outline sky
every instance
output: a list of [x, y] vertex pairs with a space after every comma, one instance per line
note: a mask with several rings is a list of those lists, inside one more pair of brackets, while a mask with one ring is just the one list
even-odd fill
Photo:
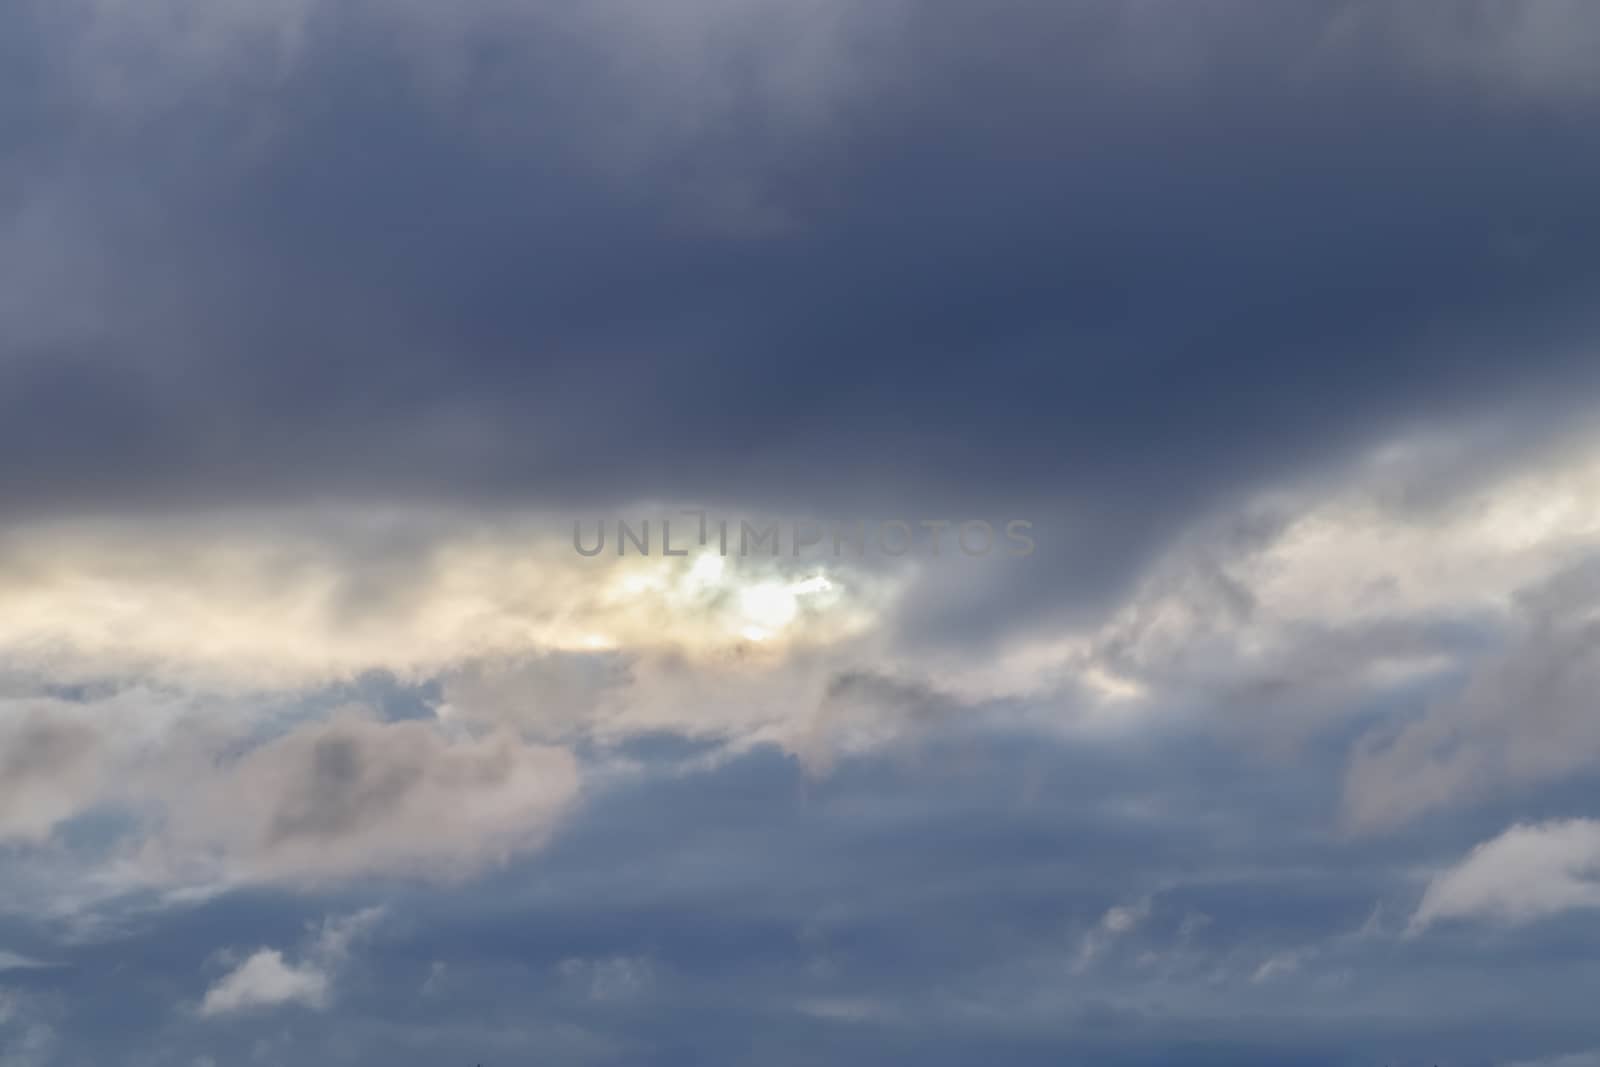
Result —
[[0, 1067], [797, 1067], [877, 1064], [1131, 1067], [1600, 1066], [1600, 380], [1600, 8], [1587, 0], [451, 0], [0, 0]]

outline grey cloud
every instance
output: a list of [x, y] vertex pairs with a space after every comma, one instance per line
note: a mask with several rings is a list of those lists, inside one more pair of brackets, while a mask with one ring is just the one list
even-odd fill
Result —
[[77, 718], [0, 702], [0, 839], [41, 840], [58, 824], [85, 809], [100, 791], [98, 779], [105, 747], [101, 735], [88, 723]]
[[1594, 617], [1600, 602], [1600, 566], [1592, 560], [1574, 565], [1519, 597], [1517, 621], [1504, 649], [1476, 663], [1458, 693], [1436, 700], [1420, 718], [1399, 727], [1379, 727], [1363, 740], [1353, 756], [1345, 786], [1344, 809], [1351, 826], [1364, 829], [1386, 827], [1461, 800], [1473, 800], [1570, 776], [1589, 765], [1600, 751], [1600, 728], [1592, 711], [1600, 675], [1600, 622]]
[[423, 875], [452, 882], [477, 872], [486, 864], [543, 842], [577, 793], [576, 761], [564, 750], [531, 745], [504, 731], [479, 738], [449, 737], [433, 725], [418, 721], [382, 722], [356, 713], [302, 726], [255, 748], [222, 766], [214, 780], [173, 798], [161, 836], [147, 843], [146, 856], [153, 869], [181, 875], [189, 864], [213, 851], [223, 859], [214, 876], [225, 880], [319, 882], [382, 874]]
[[59, 1026], [63, 1013], [61, 1004], [53, 998], [34, 995], [24, 991], [0, 988], [0, 1054], [7, 1067], [47, 1067], [53, 1061], [59, 1046]]
[[582, 995], [596, 1001], [610, 1001], [623, 1000], [646, 995], [655, 982], [654, 969], [649, 958], [615, 957], [603, 959], [568, 958], [562, 961], [557, 968], [562, 980]]
[[6, 950], [0, 949], [0, 972], [12, 970], [31, 969], [54, 966], [50, 963], [38, 960]]
[[803, 727], [794, 743], [802, 762], [813, 772], [826, 772], [841, 755], [867, 750], [889, 742], [908, 743], [964, 712], [976, 714], [978, 709], [924, 682], [893, 677], [872, 670], [858, 669], [835, 674], [827, 683], [815, 713]]
[[506, 727], [450, 728], [431, 718], [386, 721], [363, 709], [298, 711], [285, 723], [283, 703], [219, 697], [156, 701], [147, 690], [132, 688], [18, 717], [0, 705], [0, 750], [10, 765], [0, 790], [6, 851], [20, 861], [6, 870], [4, 914], [50, 914], [90, 935], [141, 910], [259, 884], [326, 886], [389, 876], [457, 884], [546, 843], [577, 798], [580, 769], [566, 749], [532, 743]]
[[[1516, 75], [1544, 45], [1593, 36], [1591, 10], [1569, 5], [1514, 32], [1448, 5], [1421, 5], [1397, 48], [1372, 4], [1074, 5], [841, 5], [514, 5], [474, 0], [446, 19], [417, 6], [354, 2], [201, 5], [171, 0], [151, 8], [15, 3], [26, 62], [14, 69], [13, 216], [67, 265], [28, 277], [38, 296], [7, 314], [3, 448], [33, 462], [6, 470], [0, 492], [26, 512], [354, 496], [571, 503], [664, 497], [841, 512], [886, 506], [1055, 507], [1077, 516], [1081, 552], [1105, 584], [1218, 493], [1337, 454], [1406, 417], [1446, 415], [1582, 382], [1595, 168], [1582, 94], [1553, 108], [1542, 87]], [[1466, 79], [1431, 62], [1430, 40], [1468, 57]], [[93, 330], [51, 328], [83, 305], [105, 320]], [[1018, 581], [1018, 593], [1058, 597], [1060, 582]], [[125, 89], [120, 111], [82, 81]]]
[[[1492, 439], [1400, 487], [1400, 510], [1444, 517], [1456, 493], [1592, 411], [1600, 15], [1590, 3], [1167, 2], [513, 1], [0, 0], [0, 503], [6, 525], [160, 510], [188, 537], [147, 555], [10, 552], [0, 561], [41, 604], [99, 578], [182, 621], [116, 659], [146, 672], [190, 654], [269, 662], [269, 685], [393, 670], [392, 722], [285, 697], [261, 716], [130, 738], [60, 694], [45, 716], [0, 704], [0, 830], [35, 864], [115, 853], [63, 892], [168, 890], [115, 941], [58, 953], [34, 930], [6, 945], [89, 964], [5, 974], [119, 1007], [60, 1033], [76, 1059], [113, 1063], [136, 1033], [150, 1054], [333, 1062], [436, 1063], [469, 1047], [500, 1063], [535, 1049], [568, 1062], [746, 1062], [756, 1050], [802, 1062], [1393, 1063], [1382, 1051], [1525, 1059], [1593, 1045], [1591, 936], [1565, 913], [1594, 900], [1590, 822], [1533, 822], [1477, 803], [1514, 795], [1541, 812], [1593, 806], [1596, 568], [1584, 565], [1527, 591], [1510, 614], [1446, 593], [1319, 611], [1328, 582], [1274, 604], [1247, 570], [1296, 516], [1254, 513], [1191, 553], [1184, 535], [1268, 485], [1316, 496], [1354, 456], [1402, 431], [1496, 424]], [[614, 604], [595, 571], [517, 566], [526, 516], [625, 509], [642, 500], [814, 517], [1028, 517], [1041, 544], [1032, 560], [929, 564], [868, 634], [774, 660], [708, 639], [714, 663], [661, 652], [529, 652], [531, 627], [694, 623], [676, 605]], [[360, 924], [254, 937], [304, 897], [396, 876], [426, 920], [366, 988], [330, 992]], [[253, 948], [205, 990], [159, 941], [173, 930]], [[1135, 695], [1063, 742], [1095, 669]], [[1346, 936], [1378, 903], [1420, 917], [1414, 939]], [[177, 995], [200, 1005], [216, 1047], [159, 1019]], [[1241, 756], [1238, 738], [1293, 739], [1293, 766]], [[244, 1008], [322, 1008], [282, 1038]], [[992, 701], [974, 679], [991, 657], [1026, 680]], [[69, 610], [54, 625], [103, 650], [99, 611]], [[296, 537], [244, 552], [244, 528], [269, 514]], [[1494, 943], [1460, 917], [1543, 918]], [[1549, 1000], [1533, 1022], [1504, 1001], [1523, 982]], [[375, 520], [343, 531], [298, 517], [326, 508]], [[560, 743], [605, 767], [580, 807], [578, 762]], [[109, 965], [122, 955], [154, 980], [133, 994]], [[127, 811], [79, 823], [113, 783]], [[505, 518], [495, 552], [451, 556]], [[419, 504], [439, 528], [375, 519]], [[1333, 555], [1315, 562], [1354, 583], [1358, 565]]]
[[1401, 6], [1368, 0], [1348, 5], [1330, 25], [1332, 43], [1346, 46], [1357, 42], [1390, 50], [1442, 79], [1464, 79], [1487, 91], [1545, 94], [1558, 103], [1591, 96], [1600, 90], [1600, 79], [1583, 56], [1600, 43], [1600, 29], [1580, 0], [1558, 0], [1549, 4], [1497, 3], [1492, 0], [1430, 0]]
[[511, 723], [535, 735], [552, 739], [580, 737], [593, 730], [602, 717], [607, 700], [633, 683], [629, 656], [616, 652], [586, 653], [556, 652], [464, 664], [445, 678], [442, 686], [445, 711], [492, 723]]
[[[1162, 731], [1067, 741], [957, 719], [927, 739], [925, 758], [911, 764], [881, 750], [839, 758], [831, 775], [814, 779], [783, 754], [762, 748], [688, 776], [669, 758], [596, 788], [550, 848], [468, 885], [384, 887], [384, 933], [351, 948], [342, 970], [318, 963], [326, 915], [344, 915], [372, 898], [371, 886], [326, 893], [239, 892], [159, 911], [103, 939], [62, 948], [67, 967], [37, 975], [41, 988], [70, 994], [61, 1054], [96, 1064], [139, 1055], [248, 1060], [257, 1041], [285, 1062], [431, 1064], [454, 1057], [494, 1063], [539, 1054], [566, 1063], [740, 1063], [768, 1054], [851, 1062], [963, 1063], [999, 1054], [1009, 1063], [1248, 1064], [1506, 1060], [1545, 1056], [1600, 1041], [1584, 976], [1595, 946], [1591, 921], [1564, 915], [1509, 930], [1439, 923], [1407, 941], [1369, 921], [1378, 900], [1397, 916], [1413, 911], [1418, 863], [1444, 870], [1497, 829], [1427, 826], [1397, 842], [1384, 838], [1328, 840], [1343, 748], [1325, 745], [1292, 767], [1264, 765], [1177, 723]], [[305, 1011], [301, 1002], [199, 1018], [172, 1005], [195, 1003], [258, 947], [281, 953], [284, 967], [332, 974], [324, 1010]], [[1119, 931], [1078, 971], [1086, 933]], [[1537, 1018], [1504, 994], [1508, 980], [1540, 1000]], [[219, 968], [200, 965], [221, 943], [243, 949]]]

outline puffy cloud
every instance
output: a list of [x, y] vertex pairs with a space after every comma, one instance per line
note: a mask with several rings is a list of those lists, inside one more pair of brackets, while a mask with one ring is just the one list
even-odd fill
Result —
[[383, 908], [369, 908], [351, 915], [326, 917], [298, 963], [289, 963], [280, 949], [259, 948], [214, 983], [206, 992], [198, 1008], [201, 1016], [218, 1016], [296, 1003], [318, 1011], [329, 1007], [335, 977], [339, 969], [348, 962], [353, 943], [369, 935], [385, 916]]
[[147, 842], [142, 859], [154, 876], [167, 879], [215, 878], [224, 881], [322, 882], [376, 874], [400, 874], [458, 881], [507, 856], [542, 844], [578, 792], [578, 768], [566, 750], [526, 743], [509, 731], [454, 739], [427, 721], [386, 722], [351, 712], [325, 722], [310, 723], [271, 740], [218, 767], [207, 781], [171, 796], [160, 835]]
[[213, 1016], [296, 1003], [315, 1009], [326, 1006], [329, 984], [328, 976], [314, 965], [293, 966], [286, 963], [280, 951], [261, 948], [208, 990], [200, 1007], [201, 1015]]
[[1521, 924], [1575, 909], [1600, 908], [1600, 822], [1588, 818], [1532, 824], [1520, 824], [1477, 846], [1459, 863], [1433, 877], [1411, 921], [1410, 930], [1415, 933], [1436, 922], [1451, 919], [1485, 919]]

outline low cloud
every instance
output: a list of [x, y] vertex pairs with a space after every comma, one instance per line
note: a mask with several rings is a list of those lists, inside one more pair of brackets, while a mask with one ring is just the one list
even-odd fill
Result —
[[1152, 899], [1146, 898], [1131, 904], [1114, 906], [1107, 911], [1085, 937], [1081, 945], [1075, 965], [1075, 970], [1084, 971], [1093, 964], [1118, 941], [1133, 932], [1151, 916]]
[[1577, 909], [1600, 908], [1600, 820], [1574, 819], [1536, 824], [1520, 824], [1477, 846], [1459, 864], [1433, 877], [1411, 921], [1410, 929], [1414, 934], [1441, 920], [1476, 919], [1522, 924]]
[[41, 961], [6, 950], [0, 950], [0, 972], [12, 970], [26, 970], [52, 967], [56, 965], [47, 962]]
[[296, 1003], [319, 1010], [327, 1005], [329, 977], [315, 965], [294, 966], [286, 963], [280, 951], [262, 948], [208, 989], [200, 1008], [202, 1016], [216, 1016], [254, 1009]]
[[381, 908], [370, 908], [353, 914], [325, 919], [298, 963], [288, 963], [282, 950], [260, 948], [208, 988], [199, 1008], [200, 1015], [209, 1017], [296, 1004], [319, 1011], [329, 1006], [336, 972], [348, 961], [353, 943], [369, 934], [385, 915]]
[[[381, 875], [454, 882], [543, 845], [577, 798], [580, 767], [566, 748], [537, 743], [504, 726], [469, 728], [432, 719], [385, 720], [361, 705], [285, 721], [254, 701], [178, 699], [131, 689], [78, 702], [36, 702], [14, 719], [0, 701], [0, 739], [10, 742], [0, 766], [0, 838], [9, 837], [33, 858], [7, 881], [13, 907], [73, 915], [128, 892], [154, 889], [181, 898], [202, 897], [231, 886], [269, 884], [325, 885]], [[115, 819], [82, 847], [65, 848], [59, 831], [68, 821], [100, 807]]]
[[597, 959], [570, 958], [562, 961], [557, 969], [564, 984], [590, 1000], [598, 1002], [613, 1002], [631, 1000], [646, 994], [655, 983], [654, 965], [648, 957], [619, 957]]
[[1568, 776], [1590, 765], [1600, 753], [1600, 722], [1594, 715], [1594, 695], [1600, 688], [1600, 560], [1591, 559], [1563, 571], [1519, 596], [1505, 648], [1477, 663], [1457, 695], [1435, 702], [1421, 718], [1395, 731], [1370, 735], [1356, 751], [1346, 780], [1344, 804], [1347, 822], [1358, 829], [1391, 826], [1437, 808]]
[[414, 721], [386, 723], [356, 710], [307, 725], [261, 745], [219, 769], [212, 779], [171, 807], [163, 834], [148, 845], [144, 858], [157, 869], [176, 877], [204, 873], [224, 881], [320, 883], [369, 875], [393, 874], [455, 880], [545, 841], [578, 790], [578, 768], [573, 755], [562, 749], [528, 743], [506, 730], [480, 737], [452, 737], [433, 723]]
[[102, 766], [103, 740], [99, 731], [79, 717], [51, 713], [59, 709], [35, 707], [12, 710], [0, 700], [0, 842], [10, 840], [37, 841], [46, 838], [56, 825], [82, 810], [99, 790], [98, 778]]

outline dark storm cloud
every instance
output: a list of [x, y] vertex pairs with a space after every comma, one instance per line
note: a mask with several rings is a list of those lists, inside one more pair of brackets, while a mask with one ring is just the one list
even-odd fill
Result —
[[[12, 512], [167, 501], [224, 504], [337, 493], [563, 504], [651, 496], [821, 510], [1054, 506], [1094, 515], [1085, 542], [1115, 558], [1156, 537], [1163, 522], [1235, 485], [1334, 453], [1407, 415], [1439, 415], [1548, 386], [1574, 386], [1600, 216], [1591, 195], [1600, 167], [1589, 85], [1529, 83], [1504, 25], [1431, 4], [1386, 35], [1367, 5], [1068, 5], [1009, 2], [910, 4], [869, 20], [823, 3], [774, 25], [695, 3], [670, 20], [622, 3], [579, 16], [550, 5], [465, 4], [458, 19], [429, 21], [404, 5], [268, 3], [252, 21], [227, 4], [197, 30], [96, 5], [8, 3], [4, 271], [15, 283], [5, 305], [0, 488]], [[821, 56], [779, 78], [794, 31], [817, 32]], [[1463, 71], [1426, 62], [1430, 33], [1479, 60]], [[1594, 33], [1590, 11], [1569, 6], [1556, 34]]]

